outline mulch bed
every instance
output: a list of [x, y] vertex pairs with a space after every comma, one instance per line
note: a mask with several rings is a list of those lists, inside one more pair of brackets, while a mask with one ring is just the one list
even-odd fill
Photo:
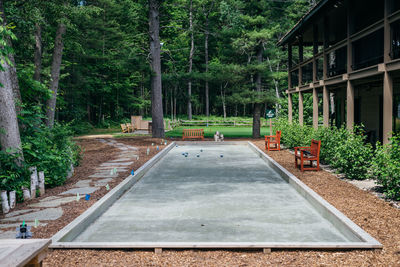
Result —
[[[383, 200], [344, 181], [325, 171], [302, 173], [294, 167], [294, 159], [292, 154], [285, 150], [281, 151], [268, 152], [270, 156], [352, 220], [384, 245], [383, 249], [375, 250], [344, 250], [340, 251], [312, 250], [278, 250], [266, 255], [259, 250], [164, 250], [162, 254], [158, 255], [149, 250], [136, 250], [128, 249], [122, 250], [68, 249], [53, 250], [44, 261], [44, 266], [167, 266], [264, 266], [269, 265], [282, 266], [400, 266], [400, 211]], [[82, 140], [78, 141], [86, 151], [82, 165], [76, 169], [76, 174], [62, 190], [67, 189], [80, 179], [93, 173], [96, 166], [115, 157], [118, 150], [93, 140]], [[59, 220], [51, 222], [45, 227], [39, 227], [35, 232], [35, 237], [49, 238], [80, 214], [106, 193], [104, 188], [95, 193], [89, 202], [82, 201], [70, 204], [66, 209], [63, 205], [64, 215]], [[141, 137], [139, 138], [119, 139], [118, 141], [135, 146], [140, 148], [140, 160], [131, 167], [136, 169], [150, 158], [145, 156], [145, 151], [153, 139]], [[120, 175], [110, 187], [115, 186], [127, 176], [129, 172]], [[264, 143], [261, 139], [253, 142], [264, 151]], [[46, 197], [53, 192], [58, 192], [58, 188], [46, 191]], [[156, 153], [153, 150], [151, 157]]]

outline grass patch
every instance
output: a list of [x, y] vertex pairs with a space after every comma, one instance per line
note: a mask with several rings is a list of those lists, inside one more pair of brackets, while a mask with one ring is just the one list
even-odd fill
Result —
[[[235, 127], [213, 126], [206, 127], [196, 126], [181, 126], [183, 127], [178, 127], [172, 130], [173, 131], [166, 132], [166, 137], [170, 137], [181, 138], [182, 136], [183, 129], [204, 129], [204, 132], [205, 138], [213, 138], [216, 131], [218, 131], [223, 134], [225, 138], [251, 138], [252, 136], [252, 127]], [[261, 136], [269, 134], [269, 128], [263, 127], [261, 129]]]

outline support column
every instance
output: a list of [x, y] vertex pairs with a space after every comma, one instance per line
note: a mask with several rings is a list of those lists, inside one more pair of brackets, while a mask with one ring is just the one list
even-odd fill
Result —
[[304, 120], [303, 119], [303, 95], [301, 91], [299, 93], [299, 124], [302, 125], [303, 125]]
[[313, 88], [313, 120], [313, 127], [314, 129], [318, 129], [318, 96], [317, 89], [315, 88]]
[[299, 70], [299, 76], [298, 81], [299, 81], [298, 85], [300, 88], [303, 84], [302, 68], [302, 64], [304, 60], [303, 54], [304, 56], [303, 49], [303, 38], [301, 35], [299, 38]]
[[290, 43], [288, 46], [288, 88], [291, 89], [292, 87], [291, 73], [292, 71], [292, 46]]
[[329, 33], [328, 35], [329, 30], [329, 26], [328, 22], [327, 17], [324, 17], [323, 22], [323, 30], [324, 28], [323, 35], [323, 74], [323, 78], [324, 80], [328, 78], [328, 56], [326, 52], [327, 47], [328, 49], [329, 43]]
[[391, 75], [386, 71], [385, 71], [384, 75], [383, 96], [383, 142], [384, 144], [388, 143], [391, 136], [393, 124], [392, 122], [393, 116], [393, 83]]
[[354, 119], [354, 87], [353, 83], [349, 80], [347, 82], [347, 116], [346, 125], [349, 130], [353, 129]]
[[328, 127], [329, 125], [329, 90], [326, 88], [328, 87], [324, 85], [323, 88], [323, 125], [324, 127]]
[[390, 56], [391, 48], [391, 29], [388, 17], [389, 17], [390, 7], [391, 2], [389, 0], [385, 0], [384, 3], [385, 7], [384, 8], [384, 63], [386, 63], [390, 61], [391, 59], [391, 54]]
[[293, 120], [293, 108], [292, 95], [290, 92], [288, 95], [288, 120], [291, 124]]

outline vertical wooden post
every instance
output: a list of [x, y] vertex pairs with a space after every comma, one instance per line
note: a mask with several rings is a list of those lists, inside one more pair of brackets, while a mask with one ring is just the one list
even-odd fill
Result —
[[38, 182], [39, 180], [39, 186], [40, 196], [43, 196], [45, 193], [45, 181], [44, 172], [42, 171], [39, 172], [39, 177]]
[[314, 129], [318, 129], [318, 96], [317, 89], [315, 88], [313, 88], [313, 120], [313, 127]]
[[299, 83], [298, 86], [301, 86], [303, 84], [302, 69], [302, 64], [304, 59], [303, 54], [303, 38], [301, 35], [299, 38], [299, 65], [298, 63], [299, 69], [299, 75], [298, 79]]
[[303, 125], [304, 120], [303, 119], [303, 95], [301, 91], [299, 93], [299, 124], [302, 125]]
[[288, 46], [288, 88], [291, 89], [292, 87], [291, 73], [292, 69], [292, 46], [290, 43]]
[[352, 128], [353, 130], [354, 118], [354, 87], [353, 83], [349, 80], [347, 82], [347, 117], [346, 115], [347, 121], [347, 129], [351, 130]]
[[288, 119], [291, 124], [293, 120], [293, 108], [292, 103], [293, 105], [292, 100], [292, 94], [290, 93], [288, 93]]
[[323, 24], [324, 24], [323, 39], [323, 78], [324, 80], [328, 78], [328, 59], [326, 51], [329, 45], [329, 33], [328, 35], [329, 29], [327, 17], [324, 17]]
[[36, 167], [30, 167], [29, 169], [31, 174], [30, 187], [30, 194], [32, 199], [34, 199], [36, 196], [36, 188], [38, 184], [38, 176]]
[[391, 29], [390, 24], [388, 18], [390, 11], [390, 2], [389, 0], [385, 0], [384, 3], [385, 7], [384, 5], [384, 63], [386, 63], [390, 61], [391, 59], [390, 52], [391, 54]]
[[323, 125], [324, 127], [328, 127], [329, 125], [329, 90], [328, 90], [326, 85], [324, 85], [323, 88]]
[[383, 96], [383, 143], [385, 144], [389, 142], [389, 139], [393, 130], [392, 128], [393, 126], [392, 122], [393, 116], [393, 83], [391, 75], [386, 71], [385, 71], [384, 75]]
[[353, 19], [352, 12], [351, 1], [348, 1], [347, 4], [347, 73], [350, 73], [352, 70], [353, 60], [353, 56], [352, 45], [350, 37], [353, 29]]
[[318, 27], [315, 23], [313, 26], [313, 78], [313, 82], [317, 82], [317, 63], [316, 56], [318, 53]]

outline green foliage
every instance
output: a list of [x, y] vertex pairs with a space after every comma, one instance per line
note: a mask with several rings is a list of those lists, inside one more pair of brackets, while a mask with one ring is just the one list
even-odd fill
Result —
[[66, 126], [56, 125], [51, 129], [41, 126], [36, 128], [35, 132], [28, 135], [24, 135], [22, 139], [23, 143], [23, 150], [26, 163], [30, 166], [36, 166], [39, 171], [44, 171], [46, 179], [46, 186], [53, 187], [64, 183], [72, 165], [78, 164], [80, 156], [79, 152], [80, 152], [79, 148], [71, 139], [71, 132]]
[[0, 151], [0, 190], [5, 190], [10, 191], [15, 190], [20, 191], [22, 186], [26, 186], [29, 185], [29, 172], [27, 167], [25, 163], [20, 161], [21, 154], [15, 151], [6, 150], [8, 151]]
[[400, 135], [394, 135], [391, 139], [390, 143], [385, 145], [377, 144], [373, 161], [372, 162], [371, 173], [373, 177], [376, 177], [378, 183], [383, 187], [383, 191], [388, 198], [391, 198], [396, 200], [400, 200]]
[[310, 139], [321, 140], [320, 160], [331, 165], [339, 171], [345, 174], [348, 179], [364, 179], [368, 178], [368, 173], [371, 165], [372, 151], [372, 145], [364, 143], [366, 136], [362, 133], [361, 128], [356, 126], [352, 132], [350, 132], [343, 127], [339, 129], [334, 127], [322, 128], [315, 130], [309, 126], [300, 126], [297, 122], [290, 123], [285, 119], [281, 119], [276, 122], [276, 130], [282, 130], [282, 135], [281, 140], [287, 147], [292, 148], [296, 146], [309, 146], [312, 140]]

